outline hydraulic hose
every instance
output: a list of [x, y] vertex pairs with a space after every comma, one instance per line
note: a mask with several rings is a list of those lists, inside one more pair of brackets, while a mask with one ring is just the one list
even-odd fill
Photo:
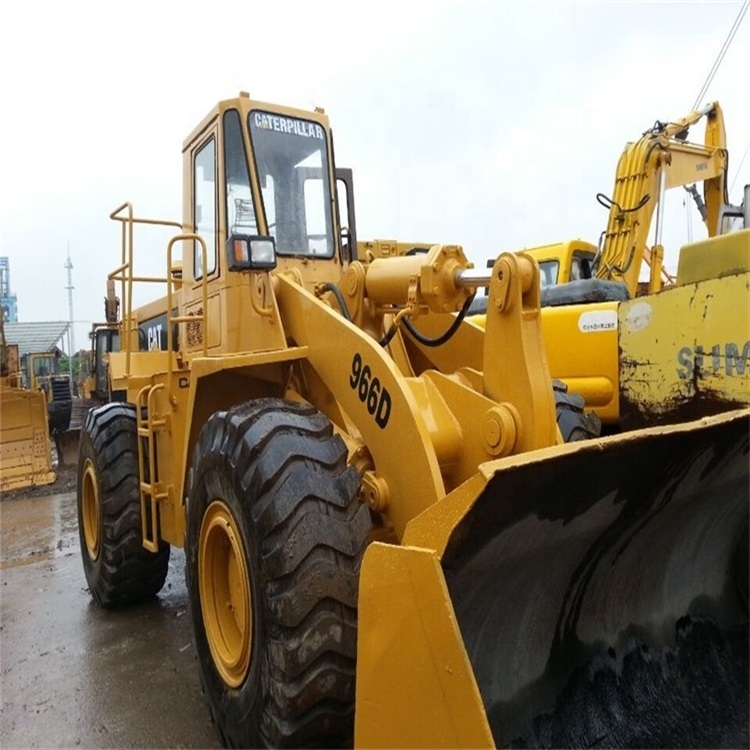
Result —
[[437, 347], [447, 342], [457, 331], [467, 314], [470, 306], [476, 294], [476, 292], [466, 299], [460, 311], [451, 325], [444, 333], [435, 338], [429, 338], [420, 333], [408, 319], [404, 318], [404, 325], [412, 336], [420, 343], [429, 347]]
[[347, 321], [352, 322], [352, 319], [345, 301], [339, 288], [335, 284], [328, 282], [321, 285], [322, 292], [331, 292], [335, 297], [341, 310], [342, 314]]

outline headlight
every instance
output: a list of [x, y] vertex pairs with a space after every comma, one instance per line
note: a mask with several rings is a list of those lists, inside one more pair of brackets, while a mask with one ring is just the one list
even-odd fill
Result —
[[227, 243], [228, 266], [230, 271], [259, 270], [270, 270], [276, 267], [275, 241], [273, 237], [267, 236], [231, 235]]

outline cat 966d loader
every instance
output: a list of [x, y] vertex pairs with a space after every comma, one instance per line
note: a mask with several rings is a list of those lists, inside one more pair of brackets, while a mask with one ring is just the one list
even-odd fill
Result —
[[[307, 111], [258, 102], [243, 94], [215, 106], [184, 143], [184, 217], [179, 224], [139, 218], [126, 203], [110, 215], [121, 226], [121, 260], [108, 279], [107, 323], [119, 327], [119, 348], [106, 353], [111, 402], [89, 412], [79, 450], [78, 507], [83, 564], [92, 597], [107, 608], [157, 594], [166, 578], [170, 546], [185, 546], [187, 583], [197, 658], [208, 703], [224, 742], [232, 746], [448, 746], [626, 744], [671, 745], [688, 735], [700, 745], [747, 740], [748, 410], [608, 438], [564, 444], [556, 424], [554, 398], [540, 330], [538, 265], [528, 256], [503, 254], [487, 269], [473, 269], [459, 246], [431, 246], [427, 252], [361, 261], [339, 216], [330, 126], [324, 110]], [[175, 227], [162, 277], [139, 275], [133, 250], [135, 230], [156, 222]], [[488, 288], [486, 332], [464, 318], [479, 287]], [[134, 283], [162, 285], [161, 296], [137, 310], [132, 304]]]

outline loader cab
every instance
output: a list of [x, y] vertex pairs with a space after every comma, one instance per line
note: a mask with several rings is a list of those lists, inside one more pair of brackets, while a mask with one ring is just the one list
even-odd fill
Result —
[[59, 375], [59, 355], [53, 352], [46, 353], [30, 353], [25, 356], [24, 373], [26, 377], [26, 386], [33, 390], [43, 390], [50, 398], [50, 384], [51, 378]]
[[[302, 266], [306, 276], [328, 276], [327, 266], [340, 264], [340, 237], [337, 203], [333, 183], [334, 174], [330, 130], [322, 109], [309, 112], [251, 101], [248, 96], [242, 95], [237, 99], [221, 102], [187, 140], [183, 151], [186, 181], [189, 185], [184, 201], [185, 224], [205, 240], [207, 257], [204, 268], [200, 243], [195, 242], [191, 258], [183, 258], [183, 281], [200, 282], [205, 272], [210, 280], [234, 272], [268, 271], [271, 267]], [[227, 285], [234, 286], [232, 277], [226, 279]]]
[[185, 326], [181, 344], [188, 354], [250, 351], [284, 346], [282, 330], [264, 324], [274, 315], [269, 271], [295, 268], [310, 292], [319, 284], [339, 281], [344, 266], [350, 261], [347, 247], [342, 254], [342, 237], [334, 178], [331, 134], [328, 119], [322, 110], [305, 111], [251, 100], [247, 94], [219, 103], [185, 141], [183, 148], [184, 194], [183, 201], [183, 227], [202, 239], [183, 244], [180, 314], [199, 318]]
[[90, 376], [92, 380], [90, 386], [91, 394], [100, 400], [108, 400], [110, 388], [109, 383], [109, 366], [108, 357], [109, 353], [120, 350], [120, 337], [118, 329], [109, 326], [95, 327], [90, 333], [92, 345], [89, 364]]

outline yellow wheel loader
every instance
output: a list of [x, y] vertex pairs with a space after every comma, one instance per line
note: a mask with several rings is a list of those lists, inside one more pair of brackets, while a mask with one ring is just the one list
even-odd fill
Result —
[[24, 389], [19, 365], [18, 346], [6, 344], [2, 315], [0, 315], [0, 493], [32, 486], [52, 484], [57, 477], [52, 468], [47, 413], [47, 402], [43, 391]]
[[[636, 141], [627, 145], [617, 165], [613, 197], [596, 196], [609, 210], [608, 223], [598, 247], [575, 241], [581, 252], [597, 252], [585, 278], [543, 289], [542, 325], [551, 374], [585, 397], [586, 405], [596, 411], [608, 432], [721, 412], [750, 402], [750, 316], [735, 314], [739, 308], [746, 309], [750, 277], [750, 200], [746, 198], [742, 207], [729, 205], [727, 186], [728, 157], [723, 112], [717, 102], [673, 122], [657, 122]], [[681, 248], [676, 278], [663, 270], [662, 235], [665, 190], [684, 186], [694, 198], [704, 220], [709, 239]], [[705, 118], [706, 125], [702, 144], [688, 141], [689, 129]], [[651, 267], [648, 283], [639, 281], [644, 261]], [[655, 244], [649, 248], [646, 241], [655, 215]], [[743, 221], [745, 230], [730, 233], [732, 221]], [[472, 312], [480, 312], [484, 298], [478, 298]], [[698, 193], [695, 182], [703, 183], [703, 196]], [[471, 318], [482, 326], [481, 314]]]
[[60, 373], [59, 368], [60, 352], [37, 352], [24, 354], [21, 359], [21, 367], [26, 387], [31, 390], [38, 390], [44, 394], [47, 406], [48, 418], [50, 432], [65, 431], [70, 426], [72, 407], [71, 381], [69, 377]]
[[[434, 245], [425, 253], [358, 261], [351, 236], [341, 225], [331, 131], [327, 114], [258, 102], [243, 94], [217, 104], [183, 143], [184, 215], [180, 223], [138, 217], [127, 202], [110, 215], [122, 229], [120, 261], [108, 278], [107, 323], [119, 326], [119, 348], [105, 354], [111, 402], [90, 411], [80, 441], [77, 500], [83, 567], [93, 600], [113, 608], [157, 594], [166, 578], [171, 546], [184, 547], [196, 660], [211, 713], [227, 746], [487, 747], [497, 745], [717, 746], [748, 742], [748, 409], [691, 422], [566, 444], [556, 424], [554, 395], [541, 334], [539, 265], [527, 255], [502, 254], [489, 269], [474, 269], [459, 246]], [[147, 276], [137, 268], [133, 231], [150, 223], [175, 227], [162, 276]], [[487, 334], [465, 317], [478, 288], [488, 288]], [[132, 304], [134, 283], [162, 288], [154, 301], [137, 309]]]
[[72, 400], [69, 426], [65, 429], [58, 429], [53, 432], [53, 436], [60, 466], [77, 466], [81, 428], [90, 409], [108, 402], [111, 396], [108, 383], [106, 353], [119, 348], [119, 332], [117, 326], [104, 323], [93, 323], [89, 334], [91, 341], [91, 349], [88, 353], [87, 360], [79, 377], [78, 387], [79, 397]]

